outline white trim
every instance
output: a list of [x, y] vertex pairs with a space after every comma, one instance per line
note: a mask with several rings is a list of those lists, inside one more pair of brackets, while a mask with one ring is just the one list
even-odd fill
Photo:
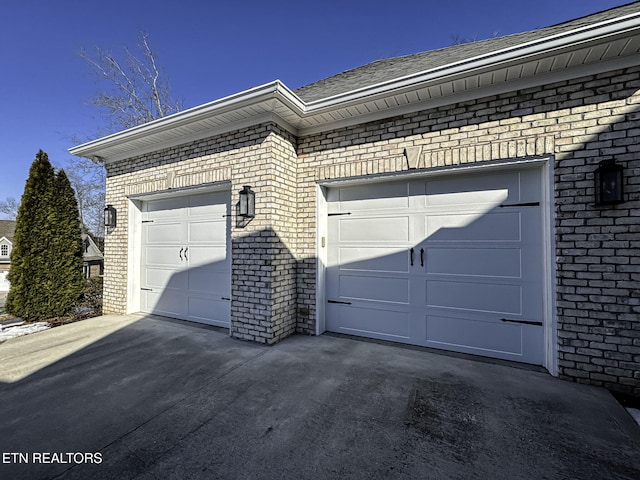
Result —
[[322, 236], [327, 236], [328, 209], [327, 190], [334, 187], [386, 182], [411, 178], [424, 178], [467, 173], [482, 170], [498, 171], [508, 169], [539, 168], [542, 181], [542, 195], [541, 206], [542, 210], [543, 258], [544, 307], [543, 311], [544, 335], [544, 367], [555, 377], [558, 373], [557, 318], [555, 306], [555, 246], [553, 238], [553, 179], [553, 157], [545, 157], [522, 159], [512, 159], [431, 169], [363, 177], [322, 181], [317, 184], [316, 220], [317, 230], [316, 246], [317, 254], [316, 287], [316, 333], [321, 334], [325, 331], [326, 319], [326, 248], [322, 249], [321, 242]]
[[[325, 332], [326, 328], [326, 321], [325, 314], [326, 304], [326, 294], [325, 290], [327, 257], [326, 239], [328, 236], [327, 208], [328, 204], [326, 196], [328, 189], [320, 185], [316, 185], [316, 230], [317, 234], [316, 243], [316, 334], [319, 335]], [[324, 246], [322, 241], [323, 237], [325, 239]]]
[[142, 213], [142, 200], [129, 199], [128, 204], [128, 240], [127, 273], [127, 292], [126, 313], [129, 314], [140, 312], [141, 264], [141, 259], [142, 231], [141, 227]]
[[554, 183], [554, 158], [550, 157], [542, 166], [542, 184], [543, 246], [543, 250], [544, 305], [545, 320], [544, 324], [545, 350], [545, 368], [554, 376], [558, 376], [558, 333], [556, 299], [557, 298], [556, 283], [555, 241], [554, 228], [554, 191], [552, 187]]
[[640, 63], [640, 55], [631, 55], [597, 63], [578, 66], [559, 71], [540, 74], [533, 76], [491, 85], [422, 101], [414, 103], [409, 103], [401, 106], [373, 112], [354, 117], [346, 118], [329, 123], [322, 123], [308, 127], [301, 126], [297, 132], [297, 136], [306, 136], [320, 133], [329, 130], [348, 127], [391, 117], [409, 114], [421, 111], [492, 96], [520, 90], [602, 73], [609, 71], [632, 67]]

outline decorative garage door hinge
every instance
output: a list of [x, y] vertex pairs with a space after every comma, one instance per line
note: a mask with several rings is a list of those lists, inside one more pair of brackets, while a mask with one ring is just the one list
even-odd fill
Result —
[[538, 206], [541, 204], [538, 202], [530, 202], [528, 203], [506, 204], [504, 204], [500, 205], [500, 208], [511, 207], [523, 207], [534, 206]]
[[537, 321], [523, 320], [519, 320], [502, 318], [501, 321], [504, 322], [515, 323], [528, 325], [537, 326], [543, 326], [543, 322]]
[[347, 215], [351, 215], [351, 212], [345, 212], [343, 213], [328, 213], [328, 216], [338, 216]]
[[328, 300], [328, 303], [339, 304], [351, 305], [353, 303], [349, 302], [333, 300]]
[[146, 291], [154, 291], [150, 288], [141, 288], [141, 290]]
[[155, 221], [153, 220], [143, 220], [142, 223], [152, 223]]

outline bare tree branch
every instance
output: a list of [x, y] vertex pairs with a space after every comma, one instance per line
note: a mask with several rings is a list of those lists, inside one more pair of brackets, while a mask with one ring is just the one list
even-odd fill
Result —
[[133, 127], [182, 110], [182, 103], [171, 96], [168, 80], [163, 75], [155, 53], [150, 44], [148, 33], [140, 33], [140, 40], [136, 50], [124, 49], [124, 61], [120, 61], [111, 52], [97, 47], [93, 56], [89, 55], [85, 50], [81, 50], [80, 55], [87, 63], [105, 88], [97, 92], [90, 101], [91, 104], [100, 108], [107, 123], [107, 127], [110, 132]]
[[[149, 122], [182, 110], [182, 103], [172, 97], [168, 81], [159, 65], [158, 58], [150, 43], [148, 33], [141, 32], [139, 42], [134, 49], [124, 48], [120, 57], [98, 46], [90, 53], [83, 49], [79, 53], [98, 80], [100, 87], [88, 104], [98, 107], [105, 126], [97, 136], [102, 136]], [[102, 237], [104, 233], [102, 215], [105, 199], [105, 174], [104, 165], [85, 158], [72, 158], [63, 166], [75, 191], [81, 216], [83, 227], [98, 237]], [[84, 143], [79, 139], [74, 139], [78, 143]]]
[[0, 213], [3, 213], [15, 220], [19, 206], [19, 202], [15, 198], [11, 197], [8, 197], [4, 200], [0, 200]]

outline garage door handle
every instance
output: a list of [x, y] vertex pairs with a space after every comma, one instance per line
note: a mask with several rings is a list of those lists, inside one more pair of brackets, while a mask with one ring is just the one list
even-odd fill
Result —
[[421, 248], [420, 251], [421, 267], [424, 267], [424, 248]]
[[413, 266], [414, 264], [414, 248], [411, 248], [410, 251], [410, 266]]
[[184, 251], [184, 258], [187, 262], [188, 260], [187, 254], [188, 250], [188, 247], [186, 247]]
[[182, 255], [183, 249], [184, 248], [181, 248], [179, 254], [181, 262], [183, 259]]

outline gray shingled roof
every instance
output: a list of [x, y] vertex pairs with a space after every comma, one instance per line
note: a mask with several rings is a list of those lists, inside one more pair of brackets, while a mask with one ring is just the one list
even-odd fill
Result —
[[378, 84], [471, 58], [569, 31], [640, 11], [640, 2], [637, 1], [626, 5], [555, 25], [527, 32], [520, 33], [418, 53], [410, 55], [379, 60], [299, 88], [294, 92], [307, 103], [369, 86]]
[[15, 233], [15, 229], [16, 221], [14, 220], [0, 220], [0, 238], [5, 237], [13, 243], [13, 238]]

